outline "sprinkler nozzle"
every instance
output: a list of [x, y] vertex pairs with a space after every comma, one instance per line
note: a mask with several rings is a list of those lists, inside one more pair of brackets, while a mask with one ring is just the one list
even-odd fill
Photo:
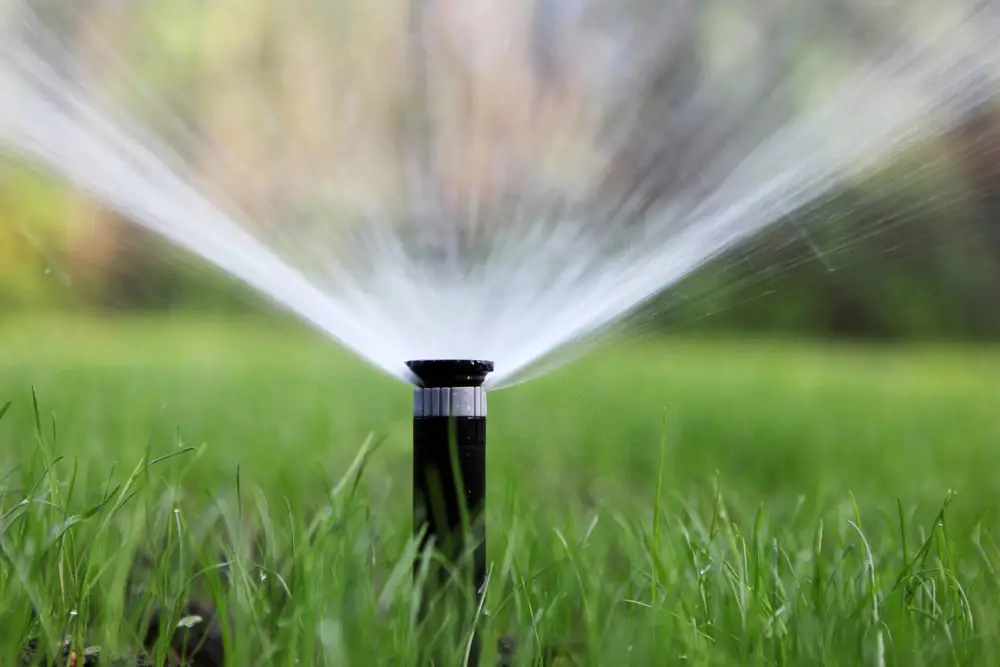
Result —
[[487, 375], [494, 370], [494, 362], [482, 360], [414, 360], [406, 363], [420, 381], [422, 388], [476, 387], [482, 386]]

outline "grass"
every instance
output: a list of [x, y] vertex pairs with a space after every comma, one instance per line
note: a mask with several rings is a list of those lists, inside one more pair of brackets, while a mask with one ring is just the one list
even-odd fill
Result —
[[[518, 664], [535, 665], [544, 645], [569, 642], [568, 665], [998, 665], [1000, 637], [995, 455], [1000, 442], [1000, 354], [983, 349], [826, 347], [773, 342], [671, 340], [614, 345], [543, 379], [491, 395], [489, 503], [491, 576], [481, 620], [489, 654], [500, 634], [519, 637]], [[420, 665], [420, 645], [452, 652], [438, 664], [455, 665], [466, 645], [449, 609], [439, 625], [416, 626], [417, 592], [411, 582], [409, 392], [300, 329], [206, 320], [0, 320], [0, 407], [12, 401], [0, 422], [0, 665], [13, 664], [29, 635], [49, 648], [69, 634], [77, 648], [98, 644], [105, 658], [126, 659], [136, 651], [153, 606], [182, 617], [179, 601], [195, 596], [220, 606], [229, 665]]]

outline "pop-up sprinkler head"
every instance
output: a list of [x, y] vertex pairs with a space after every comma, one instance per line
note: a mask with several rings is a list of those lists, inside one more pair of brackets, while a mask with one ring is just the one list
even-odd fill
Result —
[[[483, 511], [486, 485], [486, 395], [482, 385], [494, 366], [490, 361], [466, 360], [419, 360], [406, 363], [421, 383], [414, 391], [413, 426], [413, 494], [414, 532], [426, 530], [419, 546], [422, 554], [432, 539], [445, 558], [456, 565], [464, 553], [473, 552], [470, 584], [477, 595], [482, 595], [486, 572], [486, 549]], [[478, 662], [478, 645], [470, 656], [470, 666]], [[468, 523], [463, 525], [463, 511]]]

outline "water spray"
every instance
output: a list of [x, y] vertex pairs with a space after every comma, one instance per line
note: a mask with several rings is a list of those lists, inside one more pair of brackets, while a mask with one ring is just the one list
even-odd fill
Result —
[[[477, 598], [483, 594], [486, 575], [486, 552], [484, 510], [486, 483], [486, 394], [483, 384], [487, 375], [494, 370], [494, 362], [478, 360], [417, 360], [406, 363], [420, 383], [414, 391], [413, 416], [413, 520], [415, 533], [420, 536], [420, 554], [429, 547], [437, 549], [447, 563], [458, 568]], [[475, 641], [468, 665], [477, 664], [478, 645]], [[472, 552], [471, 569], [464, 564], [464, 557]]]
[[[405, 359], [491, 359], [490, 389], [502, 388], [564, 362], [616, 330], [615, 326], [671, 286], [846, 185], [860, 181], [910, 148], [952, 129], [970, 109], [1000, 100], [1000, 3], [965, 0], [936, 3], [890, 2], [893, 11], [818, 0], [796, 3], [795, 9], [728, 2], [571, 2], [486, 3], [492, 11], [451, 11], [427, 20], [405, 16], [409, 3], [344, 2], [344, 12], [326, 12], [318, 2], [288, 15], [279, 3], [235, 17], [218, 3], [128, 2], [97, 20], [90, 4], [13, 0], [0, 3], [0, 149], [60, 177], [128, 220], [198, 255], [400, 380], [413, 381]], [[217, 41], [273, 49], [281, 83], [250, 68], [227, 68], [224, 82], [204, 45]], [[149, 14], [159, 8], [205, 32], [180, 52]], [[148, 89], [148, 66], [181, 70], [176, 82]], [[169, 111], [182, 108], [199, 115], [196, 133]], [[790, 231], [797, 239], [826, 216], [811, 216]], [[510, 35], [504, 55], [491, 52], [497, 34]], [[420, 59], [395, 47], [411, 37]], [[299, 54], [307, 52], [321, 65], [302, 67]], [[388, 140], [410, 127], [407, 141]]]

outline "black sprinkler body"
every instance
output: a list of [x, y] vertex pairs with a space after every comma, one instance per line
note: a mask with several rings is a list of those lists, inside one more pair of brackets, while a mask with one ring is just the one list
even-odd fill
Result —
[[[473, 553], [470, 571], [462, 572], [477, 597], [482, 594], [486, 575], [486, 553], [484, 513], [486, 482], [486, 395], [482, 385], [494, 366], [491, 361], [471, 360], [414, 360], [406, 363], [419, 380], [419, 385], [414, 391], [413, 420], [413, 520], [415, 533], [426, 529], [419, 547], [422, 554], [431, 540], [447, 562], [458, 565], [464, 554]], [[470, 656], [470, 665], [477, 664], [477, 645]]]

